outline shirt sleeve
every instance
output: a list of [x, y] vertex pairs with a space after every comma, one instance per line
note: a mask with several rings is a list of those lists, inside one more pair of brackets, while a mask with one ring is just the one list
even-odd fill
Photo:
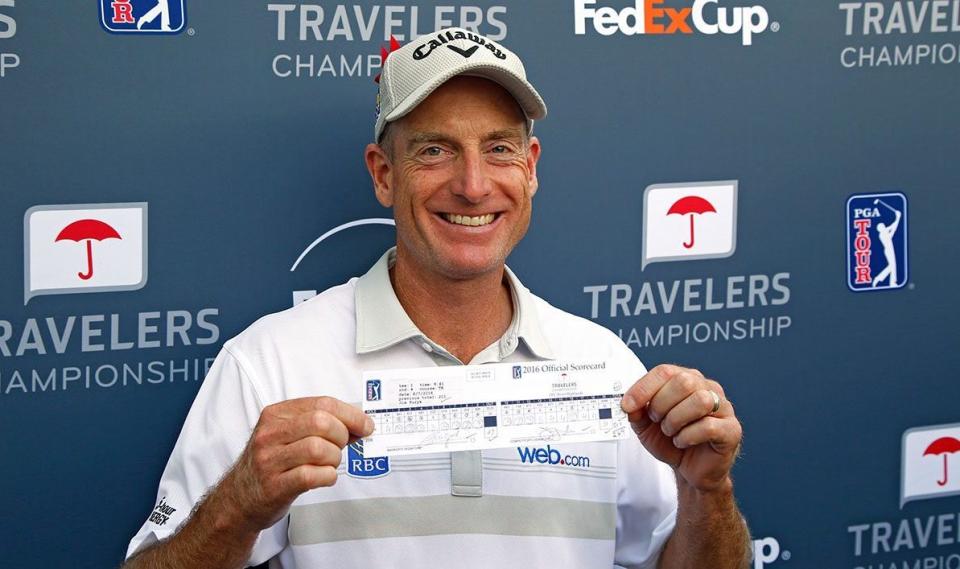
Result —
[[[615, 562], [618, 566], [633, 569], [654, 569], [657, 565], [663, 547], [675, 528], [678, 501], [675, 475], [670, 466], [654, 458], [633, 434], [618, 442], [618, 460], [617, 479], [618, 487]], [[627, 366], [635, 380], [646, 374], [646, 369], [633, 352], [623, 345]]]
[[[174, 534], [189, 518], [195, 507], [233, 465], [243, 450], [259, 418], [263, 405], [254, 385], [238, 360], [230, 351], [229, 342], [219, 354], [204, 381], [190, 410], [161, 478], [154, 509], [128, 546], [127, 558], [144, 548]], [[262, 563], [275, 555], [284, 547], [286, 540], [286, 517], [279, 522], [261, 533], [257, 540], [248, 564], [253, 565]]]

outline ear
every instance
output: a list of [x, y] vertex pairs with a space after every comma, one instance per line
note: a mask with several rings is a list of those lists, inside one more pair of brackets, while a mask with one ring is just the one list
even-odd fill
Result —
[[535, 194], [538, 188], [538, 181], [536, 168], [541, 152], [541, 146], [538, 138], [534, 136], [530, 138], [528, 145], [526, 160], [529, 174], [528, 178], [528, 182], [530, 186], [530, 193], [531, 197]]
[[392, 165], [388, 156], [384, 148], [375, 143], [371, 143], [366, 146], [364, 154], [365, 162], [373, 183], [376, 197], [379, 203], [383, 206], [388, 208], [393, 206], [393, 188], [391, 184], [392, 178], [391, 173]]

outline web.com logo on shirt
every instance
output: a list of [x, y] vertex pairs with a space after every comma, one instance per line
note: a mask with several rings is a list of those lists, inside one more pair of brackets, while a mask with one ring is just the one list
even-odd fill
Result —
[[590, 468], [590, 459], [588, 456], [564, 455], [559, 451], [548, 445], [545, 447], [517, 447], [520, 459], [522, 463], [533, 464], [541, 464], [558, 465], [585, 468]]

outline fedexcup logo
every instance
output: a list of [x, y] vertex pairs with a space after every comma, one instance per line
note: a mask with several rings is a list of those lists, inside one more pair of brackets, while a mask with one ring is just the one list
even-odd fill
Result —
[[608, 36], [618, 33], [630, 36], [648, 34], [693, 34], [695, 29], [698, 33], [709, 35], [721, 34], [728, 35], [740, 34], [743, 46], [752, 45], [753, 36], [769, 29], [776, 32], [779, 28], [779, 22], [770, 23], [768, 12], [762, 6], [730, 7], [721, 5], [720, 0], [695, 0], [692, 7], [674, 8], [662, 6], [664, 0], [635, 0], [635, 4], [618, 10], [610, 6], [595, 7], [598, 0], [574, 0], [575, 24], [575, 35], [585, 35], [588, 20], [597, 34]]
[[773, 537], [757, 539], [752, 541], [753, 551], [753, 569], [763, 569], [769, 564], [771, 564], [779, 560], [787, 561], [792, 558], [790, 551], [781, 551], [781, 547], [779, 541]]

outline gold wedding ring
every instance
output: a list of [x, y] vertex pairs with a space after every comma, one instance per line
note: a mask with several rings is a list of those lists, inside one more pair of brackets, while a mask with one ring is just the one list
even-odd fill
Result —
[[710, 412], [711, 415], [716, 413], [719, 409], [721, 404], [721, 399], [719, 395], [714, 391], [710, 391], [710, 392], [714, 399], [714, 402], [712, 410]]

